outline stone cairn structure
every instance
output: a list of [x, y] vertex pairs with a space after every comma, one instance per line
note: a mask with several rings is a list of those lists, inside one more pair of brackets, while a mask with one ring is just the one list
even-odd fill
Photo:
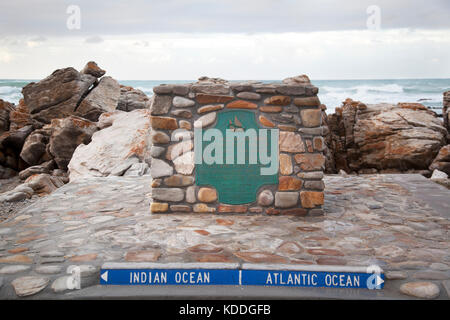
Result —
[[[229, 82], [221, 79], [202, 77], [196, 83], [176, 85], [161, 85], [154, 88], [154, 95], [151, 107], [152, 141], [152, 196], [151, 213], [179, 213], [184, 212], [207, 213], [252, 213], [272, 215], [319, 215], [323, 213], [324, 194], [323, 173], [325, 164], [322, 119], [320, 102], [317, 96], [318, 89], [311, 84], [306, 75], [286, 79], [279, 83], [266, 84], [259, 82]], [[211, 129], [217, 124], [222, 112], [244, 111], [254, 113], [254, 119], [259, 128], [279, 129], [278, 154], [279, 165], [275, 184], [263, 185], [256, 191], [256, 196], [253, 202], [240, 204], [220, 203], [221, 194], [213, 186], [197, 185], [196, 180], [197, 166], [194, 162], [194, 128]], [[238, 178], [244, 183], [248, 177], [242, 176]]]

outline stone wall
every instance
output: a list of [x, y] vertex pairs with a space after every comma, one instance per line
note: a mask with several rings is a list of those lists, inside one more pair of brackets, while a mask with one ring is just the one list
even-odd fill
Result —
[[[322, 181], [325, 161], [323, 154], [324, 145], [320, 103], [317, 95], [318, 89], [312, 85], [306, 75], [286, 79], [279, 83], [266, 84], [258, 82], [228, 82], [221, 79], [201, 78], [197, 83], [178, 85], [161, 85], [154, 88], [154, 95], [151, 107], [152, 137], [152, 196], [151, 213], [183, 212], [212, 213], [263, 213], [271, 215], [287, 214], [292, 215], [312, 215], [321, 214], [324, 197], [324, 185]], [[219, 203], [220, 194], [212, 186], [196, 186], [194, 155], [194, 127], [210, 128], [214, 127], [220, 114], [230, 110], [245, 110], [254, 113], [256, 122], [260, 128], [279, 129], [279, 154], [278, 183], [274, 185], [265, 185], [258, 189], [254, 202], [236, 205]], [[243, 182], [247, 177], [241, 176]]]

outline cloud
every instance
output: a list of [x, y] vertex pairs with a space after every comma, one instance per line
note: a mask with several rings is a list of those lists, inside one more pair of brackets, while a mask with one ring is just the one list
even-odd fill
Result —
[[102, 37], [98, 36], [91, 36], [93, 37], [86, 38], [85, 41], [87, 43], [93, 44], [98, 43], [100, 43], [104, 41]]
[[[308, 1], [298, 0], [155, 0], [150, 1], [142, 0], [95, 1], [81, 0], [75, 1], [81, 11], [81, 30], [68, 30], [66, 22], [70, 15], [66, 13], [67, 7], [74, 4], [74, 0], [44, 0], [38, 1], [16, 0], [0, 2], [0, 35], [27, 34], [59, 35], [70, 37], [95, 34], [106, 35], [185, 32], [186, 33], [222, 33], [301, 32], [347, 30], [363, 30], [367, 28], [367, 8], [374, 4], [374, 0], [348, 0], [344, 1], [322, 0]], [[401, 28], [438, 29], [450, 28], [450, 1], [446, 0], [425, 1], [421, 0], [377, 0], [375, 4], [381, 9], [381, 29]]]

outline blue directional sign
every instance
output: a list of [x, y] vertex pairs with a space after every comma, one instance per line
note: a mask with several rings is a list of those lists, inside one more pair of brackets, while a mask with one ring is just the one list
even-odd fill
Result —
[[219, 269], [133, 269], [102, 269], [100, 275], [100, 284], [107, 285], [235, 285], [239, 284], [239, 270]]
[[282, 286], [297, 287], [319, 287], [342, 288], [357, 288], [378, 289], [382, 289], [384, 285], [384, 274], [359, 273], [339, 272], [295, 271], [265, 270], [242, 270], [242, 285]]
[[384, 274], [380, 273], [348, 272], [332, 272], [322, 271], [268, 270], [212, 269], [164, 269], [102, 269], [100, 275], [100, 284], [105, 285], [216, 285], [241, 285], [305, 287], [351, 288], [382, 289], [384, 286]]

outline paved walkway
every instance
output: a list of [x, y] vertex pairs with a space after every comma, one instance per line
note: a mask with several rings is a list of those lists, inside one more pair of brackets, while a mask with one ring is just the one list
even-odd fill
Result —
[[[325, 179], [326, 188], [325, 213], [324, 217], [309, 217], [207, 214], [184, 214], [150, 215], [149, 210], [150, 177], [116, 177], [100, 178], [67, 184], [0, 224], [0, 298], [17, 298], [17, 294], [33, 299], [52, 298], [56, 299], [110, 297], [221, 297], [336, 298], [410, 298], [399, 291], [400, 285], [406, 282], [425, 281], [437, 284], [440, 290], [439, 299], [449, 299], [450, 259], [449, 233], [450, 221], [450, 191], [418, 175], [366, 175], [345, 177], [328, 175]], [[106, 261], [117, 262], [236, 262], [365, 266], [376, 263], [388, 272], [385, 289], [380, 292], [342, 289], [256, 288], [225, 287], [221, 288], [183, 288], [115, 287], [99, 285], [99, 267]], [[82, 290], [67, 290], [67, 268], [72, 265], [82, 266]]]

